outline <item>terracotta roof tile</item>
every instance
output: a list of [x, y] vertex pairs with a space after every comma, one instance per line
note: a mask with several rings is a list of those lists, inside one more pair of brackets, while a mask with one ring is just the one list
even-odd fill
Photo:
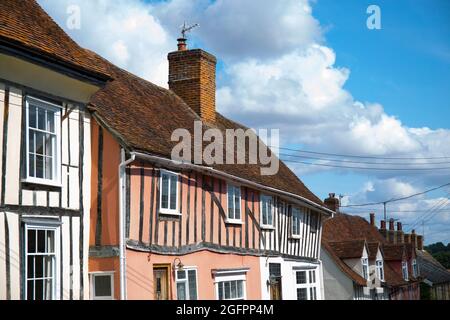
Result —
[[109, 77], [102, 65], [98, 62], [97, 58], [76, 44], [52, 19], [34, 0], [0, 0], [0, 45], [2, 42], [9, 46], [13, 45], [23, 50], [32, 52], [35, 55], [41, 55], [51, 61], [56, 61], [66, 66], [77, 70], [86, 72], [92, 76], [105, 80]]
[[347, 240], [349, 241], [332, 242], [328, 242], [329, 246], [331, 247], [338, 257], [342, 259], [361, 258], [363, 253], [364, 248], [366, 243], [365, 240]]

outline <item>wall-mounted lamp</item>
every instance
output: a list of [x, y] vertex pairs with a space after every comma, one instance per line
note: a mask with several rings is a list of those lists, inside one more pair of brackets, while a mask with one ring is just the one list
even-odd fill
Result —
[[[174, 271], [175, 269], [178, 270], [182, 270], [184, 267], [184, 265], [179, 258], [175, 258], [173, 264]], [[175, 262], [179, 261], [178, 262], [178, 263]]]

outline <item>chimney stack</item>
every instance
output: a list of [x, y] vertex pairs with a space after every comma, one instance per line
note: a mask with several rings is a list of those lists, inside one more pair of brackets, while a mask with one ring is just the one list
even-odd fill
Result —
[[402, 223], [401, 222], [397, 222], [397, 231], [402, 231]]
[[370, 222], [371, 226], [375, 227], [375, 213], [370, 213]]
[[404, 242], [404, 234], [402, 230], [402, 224], [401, 222], [397, 222], [397, 226], [396, 237], [397, 243], [399, 243], [403, 244]]
[[423, 249], [423, 235], [418, 235], [417, 238], [417, 249], [422, 251]]
[[381, 220], [380, 224], [380, 228], [379, 231], [382, 236], [387, 239], [386, 220], [385, 222], [385, 220]]
[[411, 234], [407, 234], [409, 233], [405, 234], [404, 235], [404, 243], [408, 244], [411, 243]]
[[214, 56], [200, 49], [189, 50], [187, 46], [185, 37], [178, 39], [178, 51], [172, 52], [168, 54], [169, 66], [169, 89], [179, 96], [194, 112], [198, 114], [204, 122], [214, 123], [216, 118], [216, 65], [217, 61]]
[[337, 214], [339, 211], [339, 198], [338, 200], [335, 196], [335, 193], [330, 193], [328, 199], [327, 197], [324, 201], [325, 206], [329, 209], [336, 212]]
[[411, 243], [415, 249], [416, 247], [417, 249], [417, 235], [414, 229], [413, 229], [411, 233]]
[[389, 221], [389, 229], [390, 231], [394, 231], [395, 230], [394, 227], [394, 220], [392, 217]]

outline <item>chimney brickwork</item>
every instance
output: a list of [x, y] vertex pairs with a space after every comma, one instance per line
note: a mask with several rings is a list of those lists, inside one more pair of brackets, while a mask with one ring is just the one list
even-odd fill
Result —
[[169, 53], [168, 57], [169, 63], [169, 88], [176, 94], [185, 101], [187, 105], [191, 108], [206, 122], [214, 123], [216, 118], [216, 65], [217, 61], [214, 56], [200, 49], [189, 50], [183, 45], [179, 46], [179, 51]]
[[336, 198], [334, 193], [330, 193], [329, 196], [329, 198], [325, 199], [324, 202], [325, 206], [329, 209], [336, 212], [337, 214], [339, 211], [339, 199]]

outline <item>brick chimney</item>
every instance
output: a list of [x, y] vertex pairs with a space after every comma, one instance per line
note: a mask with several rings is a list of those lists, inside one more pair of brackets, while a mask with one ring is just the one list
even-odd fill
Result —
[[381, 234], [387, 239], [386, 221], [385, 220], [381, 220], [380, 223], [380, 228], [379, 230], [380, 234]]
[[402, 230], [402, 224], [401, 222], [397, 222], [396, 240], [397, 243], [402, 244], [404, 243], [404, 232]]
[[335, 197], [335, 193], [330, 193], [328, 199], [327, 197], [324, 201], [325, 206], [331, 210], [336, 212], [337, 214], [339, 211], [339, 199], [338, 199]]
[[408, 244], [411, 243], [411, 234], [407, 234], [409, 233], [405, 234], [404, 235], [404, 243]]
[[389, 221], [388, 242], [389, 241], [391, 243], [396, 243], [396, 234], [394, 226], [395, 225], [394, 221], [395, 220], [391, 218]]
[[416, 235], [414, 228], [411, 233], [411, 242], [414, 248], [418, 247], [417, 246], [417, 233]]
[[418, 235], [417, 238], [417, 249], [422, 251], [423, 249], [423, 235]]
[[370, 222], [371, 226], [375, 227], [375, 213], [370, 213]]
[[169, 66], [169, 89], [185, 101], [187, 105], [191, 108], [200, 116], [202, 120], [210, 123], [214, 123], [216, 118], [216, 104], [215, 100], [216, 94], [216, 65], [217, 61], [214, 56], [200, 49], [188, 50], [185, 38], [180, 38], [178, 41], [178, 51], [172, 52], [168, 54]]

